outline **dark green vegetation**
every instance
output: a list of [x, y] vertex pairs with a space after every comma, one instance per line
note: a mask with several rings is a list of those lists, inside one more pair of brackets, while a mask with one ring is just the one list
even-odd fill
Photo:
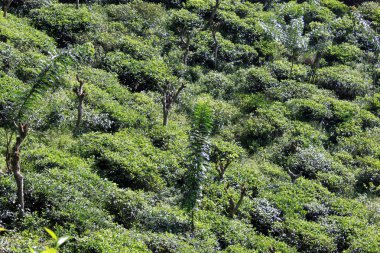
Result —
[[[0, 21], [0, 252], [28, 252], [31, 246], [46, 247], [55, 243], [43, 229], [50, 228], [59, 236], [70, 235], [71, 239], [58, 248], [60, 252], [96, 253], [101, 252], [229, 252], [284, 252], [380, 252], [380, 38], [380, 3], [370, 2], [351, 7], [337, 0], [259, 1], [202, 0], [128, 1], [119, 0], [85, 1], [77, 9], [75, 1], [30, 0], [12, 2], [7, 16]], [[358, 1], [345, 1], [350, 5]]]

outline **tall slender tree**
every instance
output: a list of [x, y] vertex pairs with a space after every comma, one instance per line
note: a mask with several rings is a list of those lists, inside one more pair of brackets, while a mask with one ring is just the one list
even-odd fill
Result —
[[196, 105], [194, 113], [193, 123], [190, 135], [190, 142], [191, 156], [190, 154], [188, 169], [186, 173], [184, 193], [184, 207], [190, 212], [191, 218], [191, 230], [193, 234], [195, 230], [195, 220], [194, 216], [198, 205], [197, 204], [200, 200], [202, 196], [202, 185], [206, 178], [206, 173], [209, 167], [209, 154], [210, 144], [209, 139], [212, 129], [212, 110], [206, 101], [201, 101]]
[[[59, 73], [67, 56], [66, 52], [63, 52], [52, 57], [51, 62], [31, 81], [30, 88], [25, 90], [20, 91], [18, 86], [11, 84], [11, 87], [15, 87], [16, 90], [12, 90], [11, 98], [6, 98], [0, 101], [0, 125], [4, 128], [7, 133], [6, 148], [6, 160], [9, 172], [12, 172], [15, 178], [17, 186], [17, 202], [20, 219], [24, 216], [25, 212], [24, 187], [24, 178], [21, 172], [21, 166], [20, 162], [22, 145], [29, 133], [30, 129], [28, 121], [36, 105], [41, 98], [43, 94], [57, 82], [56, 77], [61, 76], [62, 73]], [[16, 137], [14, 141], [14, 136]]]
[[291, 76], [293, 71], [294, 64], [301, 52], [305, 51], [307, 49], [309, 40], [308, 36], [304, 35], [304, 22], [303, 17], [290, 20], [289, 25], [284, 22], [280, 22], [276, 20], [272, 20], [272, 23], [268, 24], [262, 23], [262, 27], [266, 30], [269, 35], [282, 44], [288, 49], [290, 53], [290, 57], [291, 65], [289, 76]]

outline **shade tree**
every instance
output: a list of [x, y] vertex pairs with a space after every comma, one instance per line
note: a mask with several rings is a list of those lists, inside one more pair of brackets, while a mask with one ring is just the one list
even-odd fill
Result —
[[291, 66], [289, 75], [291, 76], [294, 64], [300, 54], [306, 50], [308, 46], [309, 37], [304, 34], [304, 21], [303, 16], [299, 18], [291, 19], [288, 25], [285, 21], [272, 20], [270, 23], [261, 23], [264, 30], [274, 39], [285, 46], [289, 51], [290, 55], [289, 57], [291, 62]]
[[187, 65], [190, 52], [190, 48], [193, 38], [196, 34], [202, 27], [203, 25], [202, 21], [198, 15], [191, 12], [185, 9], [181, 9], [173, 12], [170, 18], [169, 28], [180, 38], [178, 43], [180, 47], [183, 51], [183, 55], [182, 60], [185, 65]]

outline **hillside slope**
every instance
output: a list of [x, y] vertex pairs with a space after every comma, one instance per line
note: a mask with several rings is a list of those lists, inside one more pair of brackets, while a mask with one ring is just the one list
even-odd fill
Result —
[[[0, 252], [29, 252], [32, 247], [38, 252], [55, 243], [43, 228], [49, 228], [60, 236], [69, 235], [70, 239], [59, 247], [59, 252], [93, 253], [98, 252], [269, 252], [380, 252], [380, 3], [367, 1], [351, 7], [338, 0], [272, 1], [189, 0], [185, 1], [89, 1], [81, 3], [77, 10], [74, 2], [51, 0], [13, 1], [6, 17], [0, 17], [0, 186], [0, 229]], [[15, 175], [17, 157], [23, 174], [25, 209], [21, 211]]]

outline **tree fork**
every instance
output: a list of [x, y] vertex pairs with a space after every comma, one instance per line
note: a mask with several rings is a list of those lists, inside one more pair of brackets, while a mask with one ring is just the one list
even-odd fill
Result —
[[164, 88], [160, 88], [160, 90], [162, 94], [162, 100], [161, 100], [163, 108], [163, 126], [167, 126], [169, 118], [169, 113], [172, 107], [173, 103], [175, 103], [177, 100], [179, 95], [186, 86], [183, 82], [180, 87], [176, 90], [174, 91], [170, 89], [170, 84], [167, 80], [167, 84]]
[[74, 93], [77, 95], [78, 99], [78, 109], [77, 107], [78, 112], [76, 124], [76, 128], [78, 131], [80, 127], [82, 122], [83, 114], [83, 105], [84, 99], [87, 94], [85, 93], [83, 88], [84, 84], [84, 80], [80, 79], [78, 75], [76, 75], [76, 78], [79, 83], [79, 87], [73, 89]]
[[[233, 196], [228, 196], [229, 202], [228, 212], [228, 216], [232, 219], [237, 212], [241, 205], [243, 201], [243, 200], [247, 193], [247, 189], [245, 185], [242, 185], [240, 188], [240, 196], [238, 201], [236, 204], [235, 202], [232, 197]], [[227, 194], [227, 189], [229, 188], [229, 184], [228, 183], [225, 189], [225, 190]]]

